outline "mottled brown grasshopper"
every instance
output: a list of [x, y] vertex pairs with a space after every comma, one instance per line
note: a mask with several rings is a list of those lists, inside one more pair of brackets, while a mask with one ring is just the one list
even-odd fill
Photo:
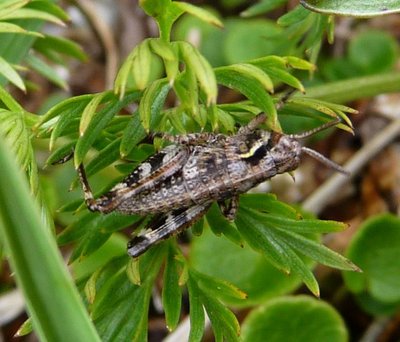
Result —
[[120, 183], [98, 199], [94, 199], [82, 165], [78, 168], [87, 206], [90, 210], [105, 213], [116, 211], [126, 214], [156, 214], [147, 227], [144, 233], [133, 238], [128, 244], [128, 254], [133, 257], [138, 257], [153, 245], [187, 228], [204, 215], [213, 202], [217, 201], [224, 215], [231, 221], [235, 218], [239, 195], [278, 174], [289, 172], [297, 168], [303, 152], [317, 159], [329, 167], [343, 173], [347, 173], [343, 168], [315, 151], [302, 146], [298, 140], [335, 125], [340, 122], [339, 118], [314, 129], [300, 134], [287, 135], [256, 128], [266, 120], [265, 114], [259, 114], [246, 126], [240, 128], [237, 134], [231, 136], [211, 133], [198, 133], [176, 136], [161, 134], [162, 139], [174, 143], [147, 159]]

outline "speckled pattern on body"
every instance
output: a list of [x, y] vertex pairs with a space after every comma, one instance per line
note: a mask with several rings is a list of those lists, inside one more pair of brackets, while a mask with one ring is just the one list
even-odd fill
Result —
[[[259, 114], [248, 125], [241, 128], [236, 135], [229, 136], [211, 133], [194, 133], [180, 136], [162, 135], [163, 139], [174, 143], [147, 159], [120, 183], [98, 199], [94, 199], [82, 166], [78, 169], [89, 210], [107, 213], [115, 211], [127, 214], [156, 214], [145, 231], [132, 239], [128, 245], [128, 254], [136, 258], [154, 244], [188, 227], [204, 215], [213, 202], [217, 201], [228, 219], [234, 219], [239, 195], [278, 174], [292, 171], [298, 167], [302, 152], [308, 153], [308, 149], [302, 147], [296, 136], [267, 131], [257, 128], [265, 119], [265, 114]], [[345, 171], [313, 150], [312, 156], [341, 172]], [[337, 122], [322, 125], [318, 130], [331, 126]], [[301, 138], [315, 131], [298, 136]]]

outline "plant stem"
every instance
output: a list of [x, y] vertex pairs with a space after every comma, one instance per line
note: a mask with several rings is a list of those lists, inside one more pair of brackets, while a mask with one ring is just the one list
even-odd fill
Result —
[[313, 87], [307, 88], [307, 92], [306, 95], [296, 95], [299, 96], [303, 96], [315, 98], [336, 103], [342, 103], [362, 98], [371, 97], [380, 94], [400, 91], [400, 72], [390, 72], [392, 73], [378, 74], [378, 75], [359, 77], [341, 81], [333, 82]]

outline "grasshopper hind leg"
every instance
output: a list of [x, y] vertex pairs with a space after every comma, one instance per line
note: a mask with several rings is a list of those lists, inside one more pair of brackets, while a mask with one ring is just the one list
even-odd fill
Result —
[[147, 226], [144, 234], [134, 237], [128, 244], [128, 254], [134, 258], [138, 257], [154, 245], [184, 230], [193, 224], [204, 215], [212, 203], [204, 203], [206, 204], [196, 205], [192, 207], [174, 210], [168, 213], [157, 215]]
[[239, 196], [235, 196], [230, 199], [229, 200], [227, 205], [225, 201], [218, 201], [218, 205], [222, 213], [228, 221], [232, 222], [235, 220], [237, 211], [239, 204]]
[[80, 164], [77, 169], [80, 182], [81, 182], [82, 189], [84, 193], [84, 196], [85, 202], [87, 206], [90, 211], [102, 211], [101, 208], [97, 202], [94, 198], [91, 188], [89, 184], [83, 164]]

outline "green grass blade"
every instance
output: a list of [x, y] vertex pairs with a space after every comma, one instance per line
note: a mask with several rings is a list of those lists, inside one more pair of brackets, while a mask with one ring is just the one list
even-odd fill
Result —
[[76, 290], [68, 274], [50, 231], [41, 220], [39, 211], [29, 191], [25, 176], [18, 168], [5, 141], [1, 137], [0, 150], [0, 165], [2, 165], [2, 175], [0, 179], [0, 229], [1, 237], [6, 247], [7, 253], [18, 284], [23, 291], [36, 333], [41, 341], [100, 341], [92, 325]]

